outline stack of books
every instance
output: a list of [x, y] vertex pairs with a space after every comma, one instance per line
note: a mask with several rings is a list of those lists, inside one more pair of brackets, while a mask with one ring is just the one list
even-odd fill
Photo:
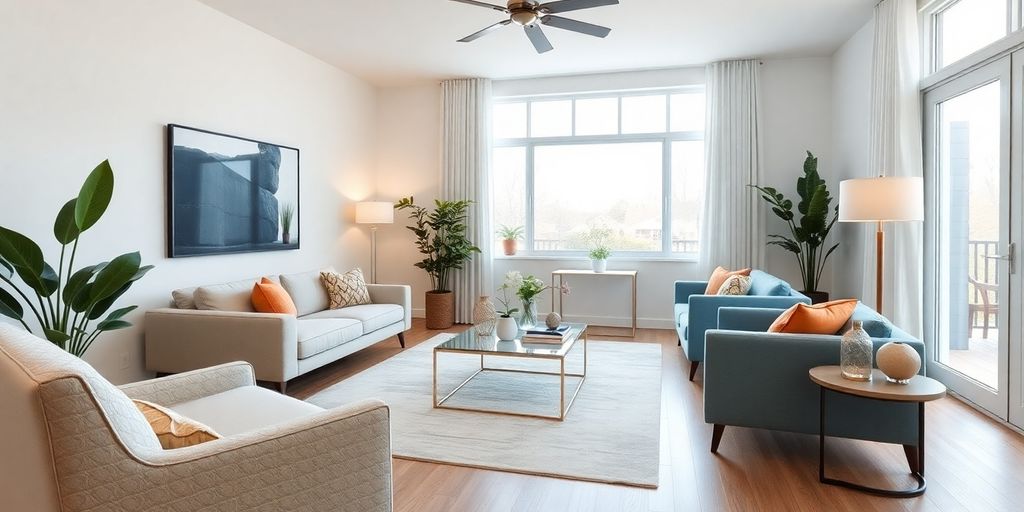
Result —
[[562, 325], [554, 329], [543, 328], [526, 330], [523, 339], [523, 343], [532, 343], [561, 344], [566, 340], [570, 331], [569, 326]]

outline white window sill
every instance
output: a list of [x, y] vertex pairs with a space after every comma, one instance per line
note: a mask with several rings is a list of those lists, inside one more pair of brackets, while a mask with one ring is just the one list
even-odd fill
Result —
[[[697, 263], [697, 257], [689, 257], [643, 256], [637, 256], [635, 257], [613, 257], [608, 260], [610, 265], [614, 265], [618, 263], [645, 263], [649, 262], [656, 263], [682, 263], [693, 264]], [[493, 256], [495, 260], [512, 260], [535, 261], [560, 261], [585, 262], [589, 264], [590, 259], [585, 257], [571, 256], [537, 255], [519, 255], [509, 256], [502, 254]]]

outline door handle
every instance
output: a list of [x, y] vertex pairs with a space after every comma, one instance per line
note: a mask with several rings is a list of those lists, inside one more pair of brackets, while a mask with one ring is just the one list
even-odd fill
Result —
[[1008, 269], [1010, 274], [1015, 274], [1015, 243], [1009, 243], [1007, 247], [1007, 253], [1000, 255], [987, 255], [983, 257], [986, 259], [993, 259], [1005, 261], [1008, 263]]

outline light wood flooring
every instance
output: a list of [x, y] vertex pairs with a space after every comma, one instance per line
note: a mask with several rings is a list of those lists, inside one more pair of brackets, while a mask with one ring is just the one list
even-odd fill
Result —
[[[887, 499], [820, 484], [817, 480], [817, 436], [727, 427], [718, 456], [708, 452], [712, 428], [703, 421], [701, 372], [693, 383], [686, 381], [686, 366], [673, 331], [643, 329], [637, 332], [636, 342], [660, 343], [663, 348], [663, 395], [660, 487], [656, 490], [538, 477], [394, 459], [395, 511], [495, 512], [508, 511], [897, 511], [1019, 511], [1024, 510], [1024, 437], [951, 397], [929, 404], [927, 409], [926, 470], [928, 489], [924, 496], [911, 499]], [[901, 447], [856, 441], [830, 440], [829, 475], [868, 484], [904, 486], [912, 484]], [[330, 385], [401, 352], [394, 337], [289, 383], [289, 394], [303, 399]], [[421, 320], [415, 320], [413, 329], [405, 334], [409, 348], [439, 333], [425, 329]], [[495, 432], [494, 436], [514, 436], [515, 432]], [[456, 332], [467, 327], [458, 326], [442, 332]], [[626, 343], [635, 342], [626, 338], [608, 338]]]

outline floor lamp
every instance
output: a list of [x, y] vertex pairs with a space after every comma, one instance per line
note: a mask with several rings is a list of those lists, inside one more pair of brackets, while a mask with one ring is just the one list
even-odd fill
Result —
[[918, 177], [880, 177], [874, 178], [844, 180], [840, 183], [839, 222], [876, 222], [876, 310], [881, 314], [883, 305], [883, 285], [884, 241], [883, 222], [924, 221], [923, 188], [923, 179]]
[[376, 283], [376, 236], [379, 224], [392, 224], [394, 221], [394, 211], [393, 204], [389, 202], [371, 201], [364, 201], [356, 204], [356, 224], [369, 224], [371, 233], [371, 252], [370, 283]]

